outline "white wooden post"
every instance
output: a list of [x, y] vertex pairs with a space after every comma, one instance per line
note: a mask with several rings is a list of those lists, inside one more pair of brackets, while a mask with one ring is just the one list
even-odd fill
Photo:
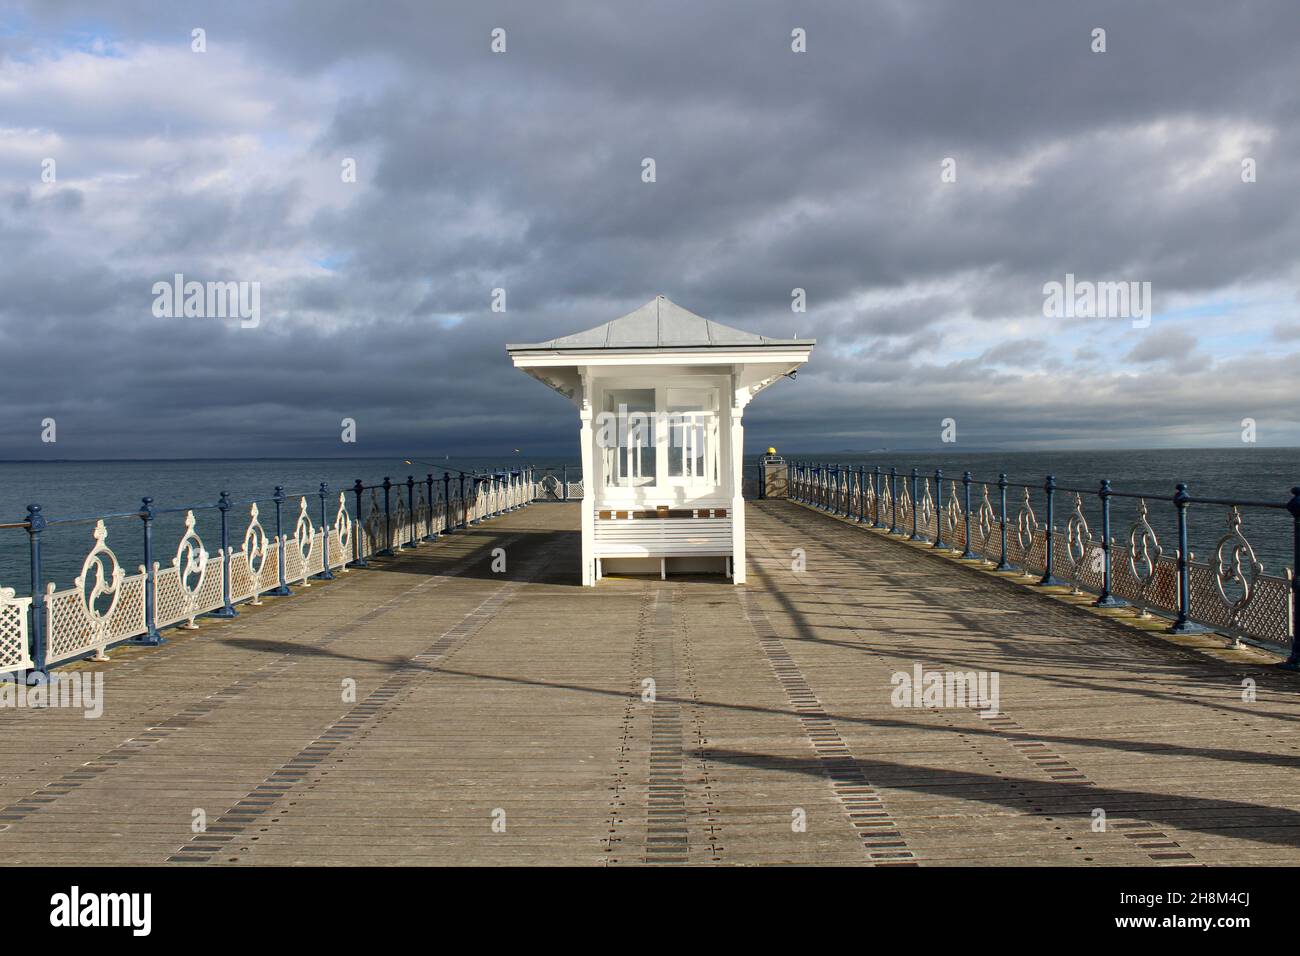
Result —
[[743, 487], [743, 453], [744, 443], [742, 419], [747, 390], [744, 397], [734, 389], [730, 410], [730, 431], [731, 449], [730, 464], [732, 491], [732, 574], [733, 584], [746, 584], [745, 529]]
[[592, 389], [588, 368], [581, 368], [580, 445], [582, 468], [582, 485], [584, 494], [580, 504], [582, 549], [582, 586], [594, 586], [596, 582], [595, 561], [595, 527], [596, 485], [594, 464], [595, 454], [595, 438], [593, 426]]

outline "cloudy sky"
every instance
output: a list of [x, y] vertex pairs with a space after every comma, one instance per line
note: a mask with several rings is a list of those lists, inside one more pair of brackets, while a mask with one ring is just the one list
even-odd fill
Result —
[[[800, 450], [940, 448], [941, 419], [955, 418], [959, 443], [974, 448], [1239, 446], [1244, 417], [1255, 419], [1259, 444], [1300, 445], [1300, 11], [1292, 0], [1047, 3], [957, 0], [634, 2], [77, 2], [0, 3], [0, 458], [360, 455], [571, 451], [577, 418], [566, 401], [510, 367], [503, 343], [541, 340], [613, 319], [661, 293], [703, 316], [769, 335], [818, 338], [807, 371], [768, 390], [746, 413], [750, 444]], [[155, 316], [153, 284], [179, 273], [191, 280], [259, 282], [261, 321]], [[1044, 283], [1077, 280], [1151, 283], [1152, 319], [1044, 317]], [[340, 443], [342, 418], [357, 421], [357, 444]], [[506, 289], [506, 312], [491, 312], [492, 289]], [[807, 312], [792, 311], [792, 289], [806, 289]], [[56, 420], [57, 443], [40, 441], [46, 418]], [[492, 52], [493, 29], [505, 30], [505, 53]], [[644, 158], [654, 158], [656, 182], [642, 182]], [[806, 53], [792, 50], [794, 30], [806, 31]]]

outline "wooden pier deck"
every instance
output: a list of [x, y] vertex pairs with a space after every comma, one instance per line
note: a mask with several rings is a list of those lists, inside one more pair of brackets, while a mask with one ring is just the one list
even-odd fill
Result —
[[[786, 502], [764, 501], [748, 510], [749, 586], [737, 588], [716, 579], [608, 579], [592, 590], [575, 586], [579, 544], [576, 506], [541, 503], [352, 573], [191, 632], [172, 630], [161, 649], [116, 649], [104, 671], [105, 714], [89, 721], [76, 709], [0, 709], [0, 854], [8, 864], [489, 864], [1188, 865], [1300, 863], [1300, 683], [1263, 666], [1213, 660], [909, 546]], [[927, 669], [992, 671], [1000, 675], [1000, 713], [892, 707], [890, 676], [920, 663]], [[1257, 700], [1242, 701], [1244, 676], [1258, 680]], [[505, 549], [506, 573], [492, 571], [492, 548]], [[806, 572], [791, 570], [793, 548], [806, 552]], [[1094, 810], [1105, 810], [1105, 831], [1094, 829]]]

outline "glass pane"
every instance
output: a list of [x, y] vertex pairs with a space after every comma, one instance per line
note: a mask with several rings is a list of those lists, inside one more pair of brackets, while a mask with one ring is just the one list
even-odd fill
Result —
[[716, 389], [681, 389], [673, 388], [668, 390], [669, 447], [668, 451], [669, 475], [686, 479], [688, 483], [708, 483], [716, 480], [711, 476], [713, 456], [710, 441], [715, 432]]
[[668, 475], [674, 477], [680, 477], [683, 473], [684, 452], [683, 443], [683, 425], [669, 418]]
[[617, 438], [612, 472], [614, 483], [623, 486], [654, 484], [656, 471], [654, 418], [655, 398], [654, 389], [623, 389], [609, 392], [606, 398], [606, 414], [614, 418], [613, 426], [606, 430]]

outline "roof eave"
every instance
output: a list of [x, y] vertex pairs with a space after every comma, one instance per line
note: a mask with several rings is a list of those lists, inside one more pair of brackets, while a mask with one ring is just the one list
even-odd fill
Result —
[[512, 354], [521, 353], [561, 355], [602, 353], [608, 355], [616, 355], [626, 353], [670, 352], [721, 353], [778, 351], [814, 347], [816, 339], [803, 340], [788, 340], [759, 343], [673, 345], [579, 346], [554, 347], [546, 343], [524, 344], [506, 344], [507, 352]]

